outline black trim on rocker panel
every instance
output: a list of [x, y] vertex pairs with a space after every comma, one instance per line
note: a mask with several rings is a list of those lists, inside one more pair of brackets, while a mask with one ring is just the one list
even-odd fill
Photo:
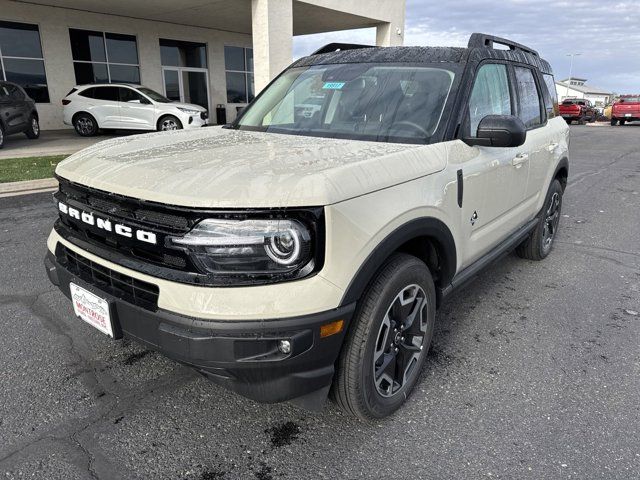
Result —
[[384, 264], [391, 254], [407, 242], [419, 237], [431, 237], [437, 244], [441, 268], [439, 274], [439, 284], [448, 285], [455, 274], [456, 268], [456, 247], [452, 234], [444, 223], [434, 218], [421, 218], [410, 221], [394, 231], [380, 243], [361, 266], [349, 285], [339, 305], [348, 305], [360, 299], [367, 286], [376, 273]]
[[510, 252], [522, 242], [536, 226], [540, 217], [536, 217], [520, 228], [489, 252], [469, 266], [462, 270], [452, 279], [451, 283], [442, 289], [442, 298], [445, 298], [454, 291], [464, 286], [478, 275], [483, 270], [491, 264]]

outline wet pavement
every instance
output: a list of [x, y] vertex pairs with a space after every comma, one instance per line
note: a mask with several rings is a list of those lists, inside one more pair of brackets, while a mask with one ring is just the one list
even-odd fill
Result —
[[69, 301], [47, 282], [42, 264], [46, 238], [55, 214], [48, 194], [0, 199], [0, 474], [0, 478], [75, 479], [212, 479], [393, 478], [637, 479], [640, 461], [640, 126], [608, 127], [572, 126], [570, 182], [564, 201], [558, 241], [546, 262], [534, 263], [510, 255], [488, 269], [440, 310], [432, 348], [420, 382], [406, 406], [390, 419], [369, 425], [346, 416], [330, 402], [321, 413], [309, 413], [290, 405], [260, 405], [222, 389], [172, 361], [128, 341], [113, 341], [75, 318]]

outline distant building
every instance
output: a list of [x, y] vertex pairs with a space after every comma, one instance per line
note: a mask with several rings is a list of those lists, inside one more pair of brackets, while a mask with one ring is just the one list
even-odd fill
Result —
[[596, 87], [586, 85], [586, 79], [573, 77], [560, 81], [556, 81], [556, 86], [558, 97], [561, 101], [567, 98], [583, 98], [589, 100], [597, 106], [602, 107], [609, 103], [612, 97], [612, 93]]

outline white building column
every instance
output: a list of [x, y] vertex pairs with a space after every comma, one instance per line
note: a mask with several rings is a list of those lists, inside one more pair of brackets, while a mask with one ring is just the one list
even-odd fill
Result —
[[376, 45], [380, 47], [398, 46], [402, 46], [404, 36], [403, 25], [398, 25], [394, 22], [392, 23], [387, 23], [379, 24], [376, 28]]
[[379, 23], [376, 28], [376, 45], [381, 47], [398, 46], [402, 46], [404, 42], [405, 12], [406, 0], [394, 0], [395, 6], [390, 12], [390, 22]]
[[292, 0], [252, 0], [252, 24], [255, 90], [256, 94], [287, 66], [291, 63], [293, 55], [292, 51], [293, 21]]

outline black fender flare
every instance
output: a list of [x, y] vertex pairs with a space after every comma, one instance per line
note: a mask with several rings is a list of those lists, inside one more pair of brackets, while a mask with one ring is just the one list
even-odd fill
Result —
[[410, 221], [397, 228], [378, 244], [359, 268], [356, 274], [351, 281], [344, 294], [340, 305], [347, 305], [357, 301], [361, 298], [365, 290], [375, 275], [386, 262], [388, 258], [404, 244], [419, 237], [428, 237], [434, 242], [439, 258], [440, 269], [438, 283], [442, 288], [449, 284], [456, 271], [457, 259], [455, 241], [449, 229], [442, 221], [432, 217], [422, 217]]
[[[556, 166], [555, 170], [551, 178], [552, 182], [557, 177], [560, 171], [564, 169], [565, 170], [567, 174], [567, 178], [568, 178], [569, 170], [569, 162], [567, 157], [563, 157], [558, 163]], [[567, 188], [566, 187], [566, 182], [563, 186], [563, 189]]]

